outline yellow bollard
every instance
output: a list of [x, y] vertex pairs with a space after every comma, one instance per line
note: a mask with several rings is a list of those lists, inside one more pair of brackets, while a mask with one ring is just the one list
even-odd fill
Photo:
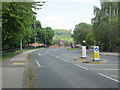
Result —
[[94, 50], [93, 61], [101, 60], [100, 59], [99, 50], [99, 46], [94, 46]]

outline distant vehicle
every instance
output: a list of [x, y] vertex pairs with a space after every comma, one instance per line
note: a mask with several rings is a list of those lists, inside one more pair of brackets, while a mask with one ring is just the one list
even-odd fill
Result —
[[76, 44], [75, 48], [79, 48], [81, 46], [77, 45]]
[[80, 48], [81, 44], [76, 44], [75, 48]]

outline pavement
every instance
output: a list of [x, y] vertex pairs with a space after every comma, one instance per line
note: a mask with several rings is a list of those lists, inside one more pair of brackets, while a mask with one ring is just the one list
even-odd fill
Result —
[[112, 56], [120, 56], [120, 53], [114, 52], [100, 52], [101, 55], [105, 55]]
[[[27, 66], [27, 55], [32, 52], [36, 50], [32, 50], [30, 51], [24, 52], [15, 56], [9, 60], [2, 62], [2, 88], [26, 88], [26, 84], [25, 86], [26, 83], [25, 81], [26, 73], [25, 69]], [[100, 54], [105, 55], [111, 55], [116, 56], [119, 54], [117, 53], [110, 53], [106, 52], [108, 53], [104, 52], [103, 54], [103, 52]], [[53, 56], [47, 55], [44, 59], [43, 57], [44, 60], [46, 58], [49, 60], [51, 57], [52, 59], [56, 60], [56, 58], [52, 58], [52, 57]], [[54, 62], [53, 62], [56, 67], [58, 66], [67, 67], [65, 66], [64, 66], [61, 64], [60, 65], [56, 63]], [[62, 86], [62, 82], [63, 82], [65, 81], [63, 80], [67, 78], [62, 78], [65, 76], [60, 77], [62, 76], [58, 77], [59, 78], [62, 80], [61, 83]], [[74, 83], [74, 81], [73, 83], [72, 80], [70, 85], [69, 84], [65, 84], [67, 85], [65, 86], [71, 86], [72, 88], [71, 84]], [[53, 73], [49, 72], [49, 69], [52, 69], [50, 68], [48, 68], [47, 73], [48, 71], [52, 76], [54, 72]], [[70, 73], [71, 72], [67, 72], [70, 70], [68, 69], [68, 71], [66, 69], [63, 73], [66, 72]], [[72, 68], [69, 66], [71, 66], [75, 68], [74, 66], [68, 64], [69, 68]], [[76, 85], [78, 86], [74, 85], [72, 86], [74, 87], [78, 87], [79, 84]], [[64, 70], [64, 68], [59, 68], [62, 70]], [[41, 74], [43, 73], [41, 72], [37, 72]], [[85, 78], [88, 78], [88, 76], [85, 76]], [[45, 53], [42, 53], [46, 55], [46, 51]], [[89, 82], [87, 83], [85, 84], [87, 84], [91, 83]], [[63, 63], [64, 62], [60, 62], [58, 63]], [[74, 78], [77, 80], [77, 78], [73, 77]], [[41, 66], [38, 64], [37, 62], [38, 66]], [[80, 74], [82, 73], [78, 73], [78, 75]], [[46, 78], [48, 77], [50, 76], [46, 76]], [[110, 83], [111, 85], [114, 83]], [[41, 53], [40, 57], [42, 55]], [[75, 74], [73, 73], [72, 73], [73, 75]], [[103, 80], [103, 78], [100, 79]], [[67, 83], [69, 82], [67, 81], [66, 81]], [[64, 58], [63, 60], [65, 61]], [[50, 61], [45, 61], [48, 62]], [[58, 70], [57, 71], [59, 74]], [[87, 74], [89, 73], [84, 73]], [[73, 76], [68, 76], [71, 77]], [[56, 80], [55, 82], [57, 83]], [[60, 87], [60, 86], [56, 86], [59, 87]], [[82, 78], [81, 80], [83, 80]], [[44, 83], [46, 83], [45, 81]], [[50, 87], [49, 85], [48, 87]], [[48, 63], [47, 64], [48, 66]], [[92, 77], [92, 74], [91, 75]], [[56, 78], [57, 80], [57, 77]], [[47, 57], [48, 56], [48, 58]]]
[[3, 61], [2, 64], [2, 88], [26, 88], [27, 85], [25, 84], [27, 83], [26, 80], [26, 74], [27, 60], [27, 55], [31, 52], [36, 51], [34, 50], [29, 50], [31, 51], [24, 52], [19, 54], [15, 56], [9, 60]]

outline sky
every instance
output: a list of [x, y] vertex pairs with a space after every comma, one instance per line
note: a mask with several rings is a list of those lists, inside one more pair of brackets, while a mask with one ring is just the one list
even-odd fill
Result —
[[[38, 19], [41, 23], [43, 28], [44, 27], [48, 27], [47, 26], [52, 28], [53, 29], [65, 29], [69, 30], [71, 29], [73, 30], [77, 24], [82, 23], [80, 22], [84, 22], [90, 24], [91, 24], [91, 19], [94, 17], [93, 12], [94, 5], [100, 7], [100, 0], [47, 0], [47, 2], [42, 7], [42, 9], [38, 10], [37, 11], [37, 21]], [[38, 1], [40, 0], [36, 0]]]

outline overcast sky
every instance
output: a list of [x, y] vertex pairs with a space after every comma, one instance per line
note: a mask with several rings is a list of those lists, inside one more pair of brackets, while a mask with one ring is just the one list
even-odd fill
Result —
[[90, 24], [91, 24], [91, 19], [94, 17], [93, 12], [94, 5], [98, 6], [99, 8], [100, 6], [100, 0], [48, 0], [48, 1], [43, 7], [42, 5], [42, 9], [41, 9], [36, 12], [38, 13], [37, 15], [37, 19], [40, 20], [43, 27], [48, 26], [53, 28], [51, 29], [69, 29], [67, 30], [73, 29], [76, 27], [74, 26], [82, 22], [84, 22]]

